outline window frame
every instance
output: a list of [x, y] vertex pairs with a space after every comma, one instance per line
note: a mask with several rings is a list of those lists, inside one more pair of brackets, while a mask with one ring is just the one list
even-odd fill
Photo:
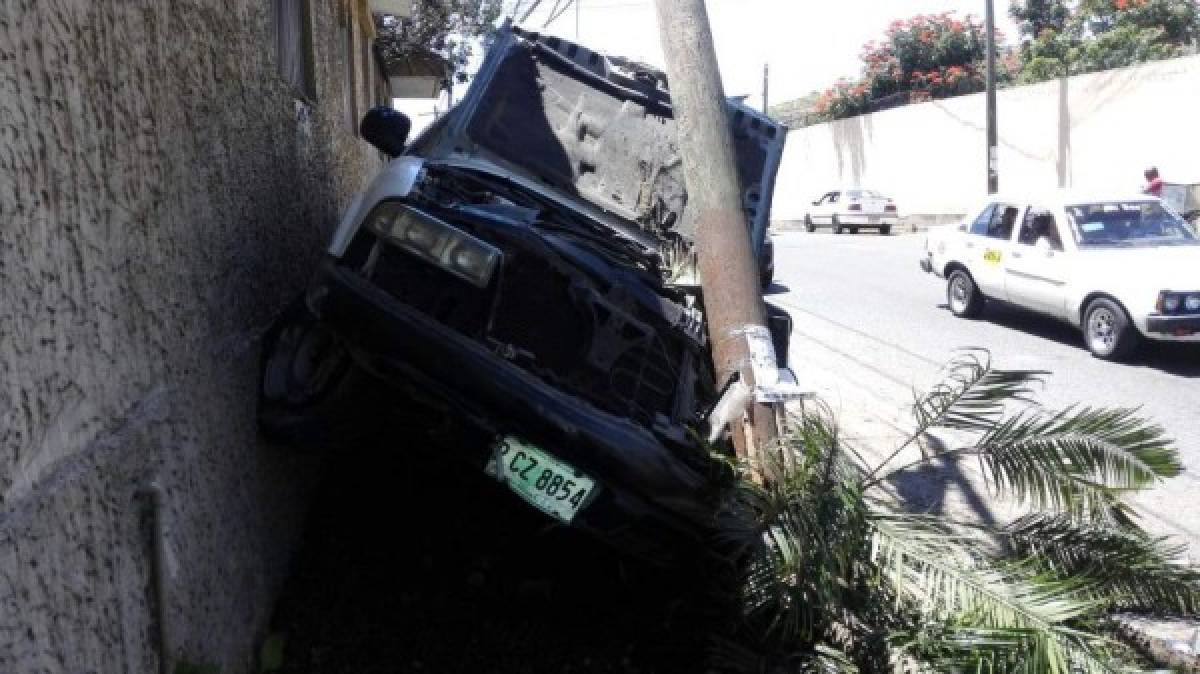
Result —
[[[315, 42], [313, 34], [312, 0], [271, 0], [271, 26], [276, 64], [276, 72], [295, 97], [311, 104], [315, 104], [317, 100], [317, 92], [315, 70]], [[299, 61], [299, 82], [295, 82], [285, 70], [284, 48], [285, 34], [283, 23], [283, 9], [285, 4], [292, 4], [299, 19], [298, 43], [295, 47]]]
[[[970, 222], [967, 229], [967, 233], [978, 236], [988, 237], [987, 232], [994, 212], [999, 204], [994, 202], [989, 202]], [[977, 231], [978, 226], [982, 223], [983, 231]]]
[[1015, 244], [1032, 248], [1036, 247], [1036, 238], [1033, 242], [1027, 243], [1022, 240], [1022, 235], [1026, 230], [1027, 226], [1031, 225], [1031, 218], [1050, 217], [1050, 226], [1055, 236], [1054, 238], [1047, 237], [1051, 245], [1051, 250], [1058, 252], [1064, 252], [1065, 248], [1062, 229], [1052, 209], [1042, 208], [1031, 205], [1026, 208], [1024, 216], [1021, 220], [1020, 226], [1016, 228]]

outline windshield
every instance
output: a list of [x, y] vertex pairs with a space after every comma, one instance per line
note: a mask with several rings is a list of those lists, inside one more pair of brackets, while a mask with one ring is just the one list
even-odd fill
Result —
[[1198, 244], [1197, 235], [1181, 217], [1165, 208], [1158, 201], [1135, 201], [1131, 202], [1107, 202], [1082, 204], [1065, 207], [1077, 241], [1082, 246], [1181, 245]]

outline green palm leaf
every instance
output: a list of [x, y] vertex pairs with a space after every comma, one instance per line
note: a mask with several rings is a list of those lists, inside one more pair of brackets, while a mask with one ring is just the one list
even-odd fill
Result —
[[923, 395], [917, 397], [913, 407], [919, 433], [935, 427], [960, 430], [989, 430], [1004, 412], [1006, 405], [1014, 402], [1033, 403], [1034, 385], [1041, 383], [1048, 372], [1029, 370], [1004, 370], [993, 368], [987, 352], [972, 349], [966, 351], [947, 366], [942, 381]]
[[1137, 417], [1134, 410], [1103, 410], [1077, 407], [1049, 416], [1025, 412], [1001, 422], [982, 436], [974, 446], [960, 451], [978, 456], [986, 477], [999, 493], [1039, 508], [1127, 523], [1126, 508], [1118, 501], [1124, 492], [1145, 489], [1163, 479], [1181, 474], [1182, 467], [1171, 441], [1160, 428]]
[[[955, 654], [982, 662], [1022, 662], [1032, 671], [1060, 674], [1076, 671], [1095, 672], [1118, 671], [1094, 645], [1092, 639], [1067, 627], [1068, 622], [1089, 616], [1099, 605], [1086, 598], [1086, 587], [1081, 580], [1028, 575], [1020, 565], [993, 565], [985, 563], [964, 542], [971, 540], [957, 536], [921, 517], [892, 515], [874, 517], [873, 557], [884, 579], [895, 588], [897, 595], [907, 599], [930, 621], [990, 630], [993, 641], [986, 645], [974, 643], [969, 651]], [[941, 646], [951, 653], [953, 643], [948, 641]]]
[[1108, 602], [1112, 608], [1126, 610], [1146, 610], [1188, 616], [1200, 615], [1200, 571], [1184, 562], [1185, 546], [1168, 544], [1166, 540], [1123, 529], [1092, 524], [1083, 525], [1069, 518], [1051, 514], [1032, 514], [1018, 519], [1004, 528], [1003, 532], [1019, 554], [1056, 576], [1089, 579], [1092, 596]]

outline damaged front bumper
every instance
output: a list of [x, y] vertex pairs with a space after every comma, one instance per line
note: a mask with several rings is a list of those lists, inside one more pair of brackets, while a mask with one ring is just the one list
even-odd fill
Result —
[[[484, 347], [400, 302], [362, 276], [327, 259], [309, 288], [308, 305], [321, 321], [351, 345], [357, 360], [369, 371], [419, 397], [444, 402], [466, 420], [499, 437], [505, 435], [518, 436], [541, 447], [595, 479], [601, 487], [593, 501], [579, 513], [575, 522], [632, 551], [658, 554], [645, 546], [662, 537], [662, 527], [696, 540], [705, 535], [714, 518], [714, 486], [719, 464], [708, 459], [698, 445], [670, 442], [645, 427], [603, 411], [575, 396], [565, 394]], [[465, 458], [483, 472], [490, 456], [487, 447], [464, 447]]]

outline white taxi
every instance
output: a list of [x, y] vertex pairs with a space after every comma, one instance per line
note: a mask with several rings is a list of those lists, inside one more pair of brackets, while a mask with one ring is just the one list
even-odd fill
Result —
[[1166, 341], [1200, 342], [1200, 239], [1189, 224], [1155, 197], [1140, 195], [1092, 195], [1058, 193], [1046, 199], [1028, 200], [992, 195], [960, 225], [930, 230], [920, 267], [947, 280], [947, 305], [957, 317], [977, 317], [988, 300], [1000, 301], [1062, 319], [1081, 329], [1087, 346], [1096, 357], [1117, 360], [1129, 355], [1143, 338]]

